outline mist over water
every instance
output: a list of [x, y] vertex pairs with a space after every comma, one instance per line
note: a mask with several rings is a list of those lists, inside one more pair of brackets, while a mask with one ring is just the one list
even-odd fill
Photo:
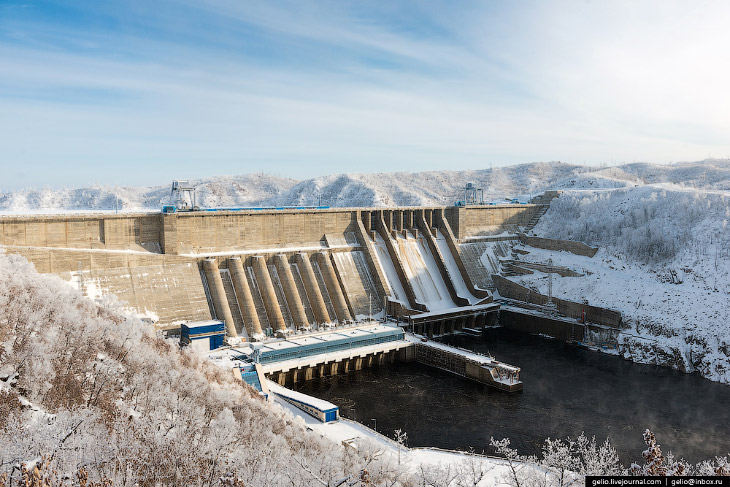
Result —
[[393, 364], [337, 376], [313, 380], [299, 385], [297, 390], [337, 404], [343, 416], [356, 420], [392, 437], [396, 428], [408, 432], [409, 446], [430, 446], [464, 450], [470, 448], [491, 453], [488, 439], [508, 437], [521, 454], [538, 454], [544, 438], [574, 437], [583, 432], [601, 442], [608, 436], [625, 465], [642, 462], [641, 453], [645, 448], [641, 435], [647, 427], [654, 432], [665, 454], [671, 450], [676, 456], [694, 462], [730, 453], [730, 386], [712, 382], [694, 374], [687, 374], [660, 367], [634, 364], [617, 357], [589, 351], [557, 341], [500, 328], [492, 330], [481, 340], [462, 336], [450, 337], [447, 343], [480, 352], [490, 352], [499, 360], [521, 367], [525, 391], [511, 394], [495, 390], [449, 373], [418, 364]]

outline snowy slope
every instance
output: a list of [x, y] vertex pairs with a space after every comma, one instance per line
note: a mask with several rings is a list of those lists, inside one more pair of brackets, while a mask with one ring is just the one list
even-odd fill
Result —
[[[685, 187], [730, 191], [730, 161], [710, 160], [669, 166], [636, 164], [601, 169], [594, 167], [554, 163], [534, 163], [489, 169], [460, 171], [435, 171], [411, 173], [343, 174], [326, 176], [300, 181], [258, 173], [239, 176], [224, 176], [195, 181], [199, 207], [294, 205], [315, 205], [321, 196], [323, 204], [337, 207], [358, 206], [408, 206], [452, 204], [456, 199], [462, 199], [464, 182], [473, 182], [483, 189], [487, 200], [533, 194], [549, 189], [614, 189], [661, 183]], [[113, 210], [118, 203], [122, 210], [158, 209], [169, 200], [169, 185], [150, 187], [126, 187], [100, 186], [72, 189], [39, 188], [0, 193], [0, 211], [17, 213], [54, 210]]]

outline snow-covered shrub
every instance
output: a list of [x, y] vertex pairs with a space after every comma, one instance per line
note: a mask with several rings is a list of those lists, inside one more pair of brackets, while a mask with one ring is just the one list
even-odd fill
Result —
[[[152, 328], [83, 297], [59, 278], [38, 274], [22, 257], [0, 255], [0, 473], [6, 473], [10, 480], [19, 481], [21, 463], [44, 456], [65, 485], [78, 485], [78, 473], [83, 469], [92, 483], [106, 479], [116, 486], [191, 485], [219, 485], [225, 477], [228, 485], [265, 486], [310, 486], [349, 476], [356, 478], [368, 460], [362, 455], [345, 454], [342, 448], [307, 431], [290, 417], [271, 408], [245, 384], [226, 371], [159, 338]], [[379, 469], [374, 461], [370, 470], [377, 473], [376, 482], [392, 474], [389, 469]]]
[[610, 252], [646, 264], [661, 264], [671, 261], [683, 253], [711, 259], [727, 257], [730, 253], [730, 229], [727, 224], [730, 219], [730, 197], [724, 194], [685, 190], [672, 190], [645, 186], [633, 188], [602, 192], [567, 192], [555, 199], [535, 230], [538, 234], [548, 237], [582, 241], [590, 245], [604, 247]]
[[684, 476], [689, 474], [691, 467], [685, 462], [681, 460], [678, 461], [670, 454], [665, 457], [653, 433], [647, 429], [643, 435], [644, 440], [647, 445], [647, 449], [642, 454], [645, 460], [645, 465], [641, 466], [634, 463], [629, 470], [632, 475], [657, 476]]

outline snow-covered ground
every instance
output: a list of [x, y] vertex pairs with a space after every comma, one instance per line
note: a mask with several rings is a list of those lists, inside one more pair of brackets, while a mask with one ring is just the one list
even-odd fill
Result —
[[[659, 363], [690, 372], [695, 371], [712, 380], [730, 384], [730, 258], [730, 196], [721, 190], [702, 191], [661, 183], [607, 191], [568, 191], [555, 201], [533, 232], [539, 236], [577, 240], [601, 248], [594, 258], [521, 246], [517, 248], [530, 252], [519, 259], [543, 264], [552, 258], [553, 264], [570, 268], [585, 275], [581, 277], [563, 277], [553, 274], [553, 296], [615, 309], [622, 313], [628, 328], [619, 338], [619, 352], [628, 359], [644, 363]], [[547, 274], [536, 272], [513, 279], [544, 294], [548, 292]]]
[[[607, 168], [542, 162], [489, 169], [461, 171], [437, 171], [410, 173], [348, 174], [329, 175], [301, 181], [259, 173], [236, 176], [223, 176], [194, 181], [199, 207], [310, 205], [322, 204], [335, 207], [449, 205], [464, 198], [464, 184], [469, 181], [484, 190], [485, 202], [507, 202], [516, 196], [521, 202], [546, 189], [605, 189], [624, 188], [647, 184], [669, 184], [687, 188], [726, 191], [730, 190], [730, 160], [709, 160], [698, 162], [669, 165], [635, 164]], [[0, 193], [0, 213], [54, 212], [76, 210], [138, 211], [142, 209], [157, 210], [169, 201], [170, 188], [167, 181], [160, 181], [160, 186], [140, 187], [99, 186], [72, 189], [34, 188]]]

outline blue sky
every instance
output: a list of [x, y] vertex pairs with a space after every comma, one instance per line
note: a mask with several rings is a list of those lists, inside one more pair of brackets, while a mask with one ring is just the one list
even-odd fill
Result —
[[143, 185], [167, 184], [168, 180], [262, 171], [298, 179], [333, 173], [483, 168], [514, 163], [559, 160], [572, 163], [667, 162], [730, 156], [730, 70], [728, 66], [730, 2], [615, 1], [469, 2], [180, 0], [176, 1], [0, 1], [0, 191], [35, 186], [72, 187], [94, 184]]

